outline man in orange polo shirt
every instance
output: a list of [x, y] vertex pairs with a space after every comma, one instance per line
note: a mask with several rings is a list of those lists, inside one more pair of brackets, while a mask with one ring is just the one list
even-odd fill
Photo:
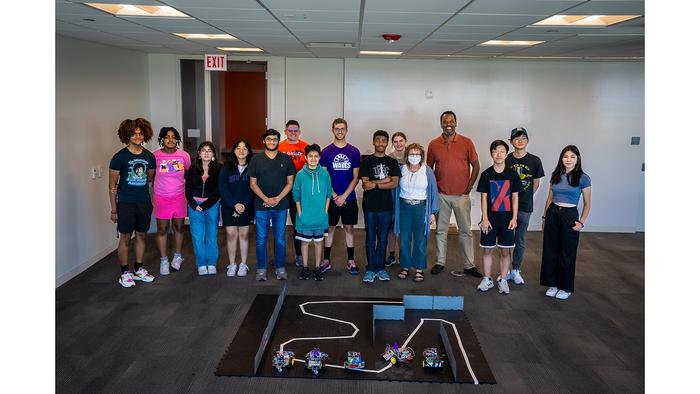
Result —
[[[297, 173], [301, 170], [306, 162], [305, 149], [308, 144], [304, 141], [300, 139], [301, 130], [298, 121], [294, 120], [290, 120], [286, 123], [284, 132], [287, 138], [279, 143], [278, 151], [290, 156], [295, 166]], [[300, 268], [303, 264], [301, 253], [301, 241], [297, 239], [297, 233], [294, 229], [295, 264]], [[296, 218], [296, 205], [292, 197], [292, 192], [289, 195], [289, 213], [293, 226], [295, 230]]]
[[439, 274], [444, 268], [446, 260], [447, 236], [451, 214], [454, 212], [459, 230], [459, 235], [464, 263], [464, 274], [479, 278], [483, 276], [474, 264], [474, 255], [473, 238], [471, 230], [471, 209], [470, 192], [477, 179], [480, 168], [478, 157], [474, 144], [470, 138], [456, 133], [457, 123], [457, 118], [454, 112], [446, 111], [441, 114], [440, 119], [442, 134], [429, 143], [426, 162], [435, 172], [440, 199], [440, 209], [438, 215], [436, 241], [437, 239], [437, 261], [431, 270], [431, 274]]

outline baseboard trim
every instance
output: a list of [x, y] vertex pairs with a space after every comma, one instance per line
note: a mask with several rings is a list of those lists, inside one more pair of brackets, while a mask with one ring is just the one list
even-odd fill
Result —
[[110, 245], [96, 255], [65, 273], [61, 275], [56, 278], [56, 288], [57, 288], [81, 273], [117, 249], [119, 240], [114, 240]]

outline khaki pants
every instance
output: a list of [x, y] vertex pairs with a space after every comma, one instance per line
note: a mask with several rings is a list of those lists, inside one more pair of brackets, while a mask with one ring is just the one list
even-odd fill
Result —
[[440, 207], [437, 219], [437, 232], [436, 236], [437, 244], [437, 264], [445, 266], [447, 246], [447, 238], [451, 213], [454, 211], [459, 231], [459, 236], [464, 264], [464, 269], [470, 269], [474, 267], [474, 255], [473, 238], [471, 230], [471, 203], [469, 195], [447, 195], [440, 192]]

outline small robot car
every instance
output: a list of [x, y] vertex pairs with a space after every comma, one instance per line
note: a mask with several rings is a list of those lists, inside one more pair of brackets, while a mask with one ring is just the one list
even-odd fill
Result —
[[414, 358], [415, 354], [413, 350], [409, 347], [405, 347], [399, 348], [398, 344], [394, 342], [393, 346], [389, 345], [386, 345], [385, 350], [383, 357], [386, 361], [390, 361], [392, 364], [396, 364], [398, 362], [404, 363], [408, 363]]
[[294, 365], [294, 361], [295, 355], [292, 351], [274, 351], [272, 359], [272, 365], [277, 369], [279, 373], [282, 373], [285, 368], [289, 367]]
[[444, 356], [438, 353], [437, 348], [427, 348], [422, 352], [424, 359], [422, 363], [423, 368], [444, 368]]
[[344, 363], [344, 367], [347, 369], [362, 369], [365, 367], [365, 363], [362, 359], [360, 352], [347, 351], [347, 357]]
[[326, 366], [324, 365], [328, 358], [328, 354], [320, 351], [319, 348], [314, 348], [306, 354], [306, 364], [305, 368], [310, 370], [316, 375], [320, 372], [318, 371], [322, 369]]

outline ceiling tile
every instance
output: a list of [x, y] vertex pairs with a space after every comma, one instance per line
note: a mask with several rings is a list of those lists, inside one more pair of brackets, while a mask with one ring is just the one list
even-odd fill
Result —
[[346, 0], [340, 1], [318, 0], [305, 0], [300, 2], [296, 2], [285, 0], [261, 0], [262, 3], [268, 8], [272, 10], [314, 10], [337, 11], [358, 11], [360, 7], [360, 0]]
[[421, 1], [389, 0], [366, 0], [365, 5], [365, 11], [379, 11], [394, 12], [398, 11], [403, 12], [426, 12], [449, 13], [455, 13], [466, 4], [469, 2], [466, 0], [443, 0]]
[[268, 11], [262, 8], [254, 9], [213, 8], [182, 8], [181, 11], [193, 17], [203, 20], [235, 20], [268, 21], [274, 21], [274, 18], [270, 15]]
[[349, 11], [320, 11], [308, 10], [304, 11], [298, 10], [271, 10], [276, 17], [280, 19], [283, 23], [292, 22], [350, 22], [355, 24], [359, 22], [359, 10]]
[[440, 25], [449, 19], [454, 14], [450, 13], [404, 12], [365, 12], [363, 20], [364, 23], [378, 23], [376, 24], [387, 23], [414, 24], [423, 24]]
[[[255, 0], [165, 0], [158, 2], [177, 8], [244, 8], [253, 9], [261, 7]], [[119, 0], [122, 2], [125, 0]]]
[[572, 9], [567, 11], [568, 15], [644, 15], [644, 1], [590, 1], [577, 6]]
[[534, 1], [512, 0], [476, 0], [462, 11], [466, 13], [485, 14], [535, 15], [552, 15], [557, 14], [566, 9], [585, 2], [584, 0], [562, 1]]
[[449, 22], [452, 25], [461, 25], [478, 26], [482, 25], [495, 26], [501, 25], [506, 26], [522, 26], [534, 23], [544, 19], [550, 15], [517, 15], [495, 14], [471, 14], [463, 13], [458, 15]]

